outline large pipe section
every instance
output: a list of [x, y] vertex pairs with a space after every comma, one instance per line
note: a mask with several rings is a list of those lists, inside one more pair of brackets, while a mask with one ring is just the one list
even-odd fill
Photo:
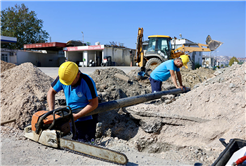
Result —
[[[86, 115], [86, 116], [100, 113], [108, 111], [125, 107], [134, 105], [156, 99], [161, 98], [161, 96], [171, 94], [175, 95], [177, 94], [184, 93], [190, 91], [190, 88], [186, 88], [186, 90], [176, 89], [174, 89], [166, 91], [161, 91], [159, 92], [142, 95], [130, 97], [120, 99], [112, 101], [101, 103], [100, 103], [96, 109]], [[74, 114], [76, 112], [78, 112], [82, 109], [76, 109], [78, 110], [73, 110]]]

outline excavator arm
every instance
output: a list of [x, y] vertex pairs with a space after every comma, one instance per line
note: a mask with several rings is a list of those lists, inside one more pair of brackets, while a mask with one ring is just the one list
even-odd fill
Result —
[[209, 34], [206, 40], [206, 44], [202, 44], [198, 43], [198, 47], [194, 47], [186, 46], [183, 45], [180, 47], [171, 52], [171, 57], [174, 59], [180, 56], [180, 53], [184, 53], [201, 52], [210, 52], [216, 50], [219, 46], [223, 44], [224, 43], [214, 40], [212, 40], [210, 36]]
[[144, 67], [145, 63], [144, 62], [144, 57], [143, 46], [142, 48], [143, 40], [142, 42], [143, 38], [143, 28], [139, 28], [138, 31], [137, 41], [136, 48], [136, 54], [134, 58], [134, 61], [137, 62], [139, 67]]

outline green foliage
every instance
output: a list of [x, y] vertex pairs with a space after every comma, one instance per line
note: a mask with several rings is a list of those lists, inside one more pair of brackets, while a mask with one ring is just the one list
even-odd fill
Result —
[[44, 30], [42, 30], [43, 25], [43, 21], [42, 20], [37, 18], [37, 16], [34, 11], [29, 11], [29, 9], [23, 4], [19, 5], [15, 5], [14, 7], [9, 7], [4, 10], [1, 11], [1, 34], [2, 36], [15, 37], [17, 38], [17, 43], [13, 43], [1, 44], [1, 46], [5, 48], [16, 49], [23, 49], [24, 44], [41, 43], [46, 42], [49, 36], [49, 34]]
[[240, 63], [239, 62], [237, 58], [233, 56], [230, 60], [229, 62], [229, 66], [233, 66], [231, 65], [235, 63], [234, 62]]
[[202, 66], [198, 63], [195, 64], [195, 69], [200, 68]]

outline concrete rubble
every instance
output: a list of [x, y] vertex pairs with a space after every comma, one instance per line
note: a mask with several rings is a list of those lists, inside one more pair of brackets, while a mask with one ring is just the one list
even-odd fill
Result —
[[[159, 155], [164, 159], [168, 159], [176, 161], [182, 161], [186, 163], [192, 163], [199, 162], [205, 165], [211, 165], [218, 156], [225, 147], [219, 142], [219, 138], [224, 138], [228, 141], [233, 138], [246, 139], [245, 132], [245, 98], [246, 64], [241, 65], [235, 64], [232, 66], [214, 71], [210, 69], [201, 68], [191, 71], [181, 69], [184, 85], [191, 88], [190, 92], [179, 95], [167, 95], [157, 100], [151, 101], [133, 106], [99, 114], [99, 122], [97, 126], [97, 142], [109, 148], [123, 152], [132, 151], [144, 152]], [[17, 122], [6, 124], [3, 126], [19, 132], [30, 122], [32, 114], [38, 110], [47, 109], [46, 94], [53, 79], [34, 66], [30, 63], [25, 63], [18, 66], [12, 67], [1, 72], [1, 122], [15, 118]], [[121, 70], [114, 68], [106, 68], [108, 69], [96, 70], [91, 76], [96, 84], [100, 102], [105, 102], [127, 97], [150, 93], [151, 89], [148, 77], [143, 80], [138, 80], [134, 75], [137, 71], [132, 71], [127, 74]], [[163, 83], [163, 90], [168, 90], [174, 88], [170, 79]], [[63, 92], [57, 94], [56, 108], [63, 106], [57, 100], [65, 98]], [[0, 133], [6, 133], [10, 131], [5, 128]]]

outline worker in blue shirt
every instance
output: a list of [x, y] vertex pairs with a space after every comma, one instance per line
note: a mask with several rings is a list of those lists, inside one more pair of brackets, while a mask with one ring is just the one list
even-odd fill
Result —
[[76, 63], [69, 61], [65, 62], [59, 67], [58, 76], [52, 84], [47, 94], [47, 100], [50, 111], [54, 110], [55, 102], [55, 94], [62, 90], [64, 91], [67, 106], [71, 107], [72, 111], [80, 109], [77, 113], [73, 113], [75, 124], [76, 129], [75, 138], [81, 140], [79, 141], [84, 141], [88, 142], [95, 138], [97, 118], [97, 115], [82, 117], [97, 108], [98, 104], [98, 97], [95, 84], [91, 77], [79, 71], [79, 69]]
[[[152, 72], [149, 79], [151, 84], [152, 92], [152, 93], [156, 92], [161, 91], [162, 82], [167, 80], [170, 76], [172, 80], [176, 88], [181, 88], [182, 90], [185, 88], [182, 83], [182, 79], [179, 67], [180, 68], [183, 66], [185, 66], [185, 68], [188, 68], [187, 64], [189, 61], [189, 56], [187, 55], [181, 55], [180, 57], [173, 60], [169, 60], [162, 63], [152, 71]], [[177, 76], [179, 83], [180, 86], [179, 87], [176, 80], [176, 75]], [[176, 71], [176, 74], [175, 74]]]

